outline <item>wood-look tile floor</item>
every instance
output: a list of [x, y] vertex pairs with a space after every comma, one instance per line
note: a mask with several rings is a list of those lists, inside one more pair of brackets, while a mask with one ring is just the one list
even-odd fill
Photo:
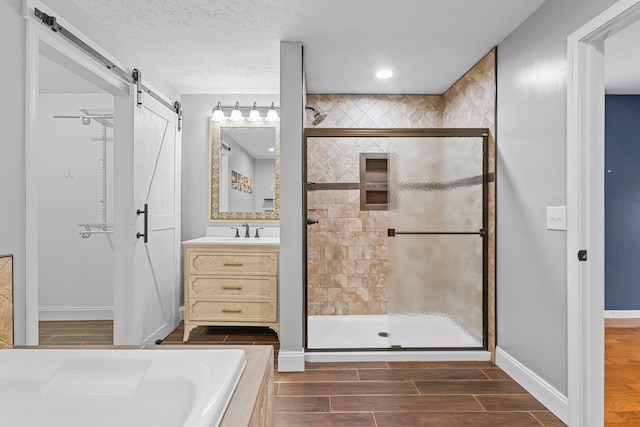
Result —
[[[478, 427], [488, 426], [495, 427], [554, 427], [565, 425], [502, 371], [490, 362], [369, 362], [365, 363], [307, 363], [304, 373], [283, 373], [275, 372], [275, 418], [277, 427], [300, 426], [308, 427], [323, 426], [356, 427], [364, 426], [379, 427], [399, 426]], [[267, 328], [198, 327], [191, 333], [189, 344], [272, 344], [277, 353], [279, 346], [277, 335]], [[182, 344], [182, 330], [182, 325], [164, 340], [163, 344]]]
[[[565, 426], [559, 420], [495, 365], [488, 362], [406, 363], [380, 363], [307, 363], [305, 373], [281, 373], [275, 372], [275, 396], [276, 426], [412, 426], [531, 426]], [[211, 344], [273, 345], [277, 356], [279, 342], [276, 334], [267, 328], [218, 327], [198, 327], [192, 331], [188, 344], [198, 345]], [[164, 340], [162, 344], [182, 344], [183, 330], [182, 324]]]
[[39, 344], [44, 346], [51, 345], [109, 345], [113, 344], [113, 321], [109, 320], [94, 320], [90, 321], [39, 321]]
[[[431, 362], [393, 363], [378, 362], [374, 363], [307, 363], [305, 373], [279, 373], [275, 373], [276, 426], [373, 426], [377, 427], [390, 426], [507, 426], [511, 427], [526, 426], [565, 426], [559, 420], [496, 366], [488, 362]], [[605, 425], [613, 427], [640, 426], [640, 319], [605, 319]], [[40, 326], [41, 345], [109, 345], [113, 339], [113, 325], [111, 321], [41, 321]], [[277, 335], [268, 328], [246, 328], [198, 327], [192, 332], [188, 344], [273, 345], [277, 355], [279, 344]], [[164, 340], [164, 344], [182, 344], [182, 324]]]
[[630, 426], [640, 426], [640, 319], [605, 319], [605, 426], [617, 427]]

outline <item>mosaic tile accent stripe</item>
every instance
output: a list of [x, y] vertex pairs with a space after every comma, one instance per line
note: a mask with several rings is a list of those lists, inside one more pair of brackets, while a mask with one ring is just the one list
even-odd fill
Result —
[[13, 265], [11, 256], [2, 256], [0, 259], [0, 349], [13, 348]]

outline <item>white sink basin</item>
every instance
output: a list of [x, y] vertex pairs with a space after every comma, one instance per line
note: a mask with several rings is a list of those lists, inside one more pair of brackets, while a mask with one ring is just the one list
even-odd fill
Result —
[[206, 244], [226, 244], [249, 245], [280, 245], [279, 237], [264, 237], [256, 238], [252, 237], [248, 238], [239, 237], [241, 238], [229, 237], [203, 237], [201, 238], [195, 239], [183, 242], [183, 244], [189, 243]]

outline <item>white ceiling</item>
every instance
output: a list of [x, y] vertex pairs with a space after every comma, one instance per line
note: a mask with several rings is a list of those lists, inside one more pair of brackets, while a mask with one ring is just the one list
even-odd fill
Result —
[[224, 142], [228, 138], [232, 139], [246, 151], [255, 159], [268, 159], [275, 160], [275, 151], [271, 152], [268, 148], [275, 148], [275, 127], [223, 127], [221, 130], [221, 138]]
[[[303, 42], [308, 93], [370, 93], [439, 94], [445, 91], [491, 49], [498, 44], [542, 4], [543, 0], [270, 0], [74, 0], [77, 4], [120, 38], [132, 50], [142, 57], [181, 93], [248, 94], [279, 93], [279, 44], [281, 40]], [[374, 78], [374, 72], [381, 68], [394, 70], [395, 76], [385, 81]]]

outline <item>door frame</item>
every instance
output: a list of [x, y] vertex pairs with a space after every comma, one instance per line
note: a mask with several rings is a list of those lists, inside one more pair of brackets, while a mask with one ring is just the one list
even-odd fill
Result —
[[[44, 27], [31, 17], [26, 16], [26, 130], [25, 153], [26, 181], [26, 239], [25, 318], [25, 333], [24, 342], [28, 345], [38, 345], [39, 341], [38, 323], [39, 319], [38, 266], [38, 165], [38, 129], [39, 89], [39, 57], [42, 48], [59, 63], [64, 65], [110, 94], [114, 96], [114, 116], [120, 120], [114, 130], [115, 138], [121, 138], [117, 130], [127, 126], [125, 114], [118, 108], [118, 104], [123, 104], [123, 100], [130, 97], [130, 85], [126, 83], [91, 59], [85, 54]], [[72, 27], [65, 23], [68, 28]]]
[[[604, 40], [640, 19], [640, 0], [621, 0], [567, 37], [568, 61], [567, 106], [567, 273], [568, 396], [569, 426], [598, 426], [604, 423], [604, 101]], [[583, 249], [588, 251], [588, 259], [585, 263], [578, 260], [577, 251]]]
[[[490, 132], [489, 128], [304, 128], [303, 145], [303, 192], [302, 196], [303, 224], [303, 311], [304, 351], [309, 352], [344, 351], [388, 351], [389, 349], [382, 348], [368, 349], [308, 349], [308, 329], [307, 325], [308, 309], [307, 297], [308, 281], [307, 226], [308, 213], [307, 204], [308, 181], [307, 176], [307, 158], [308, 138], [319, 138], [344, 137], [348, 138], [365, 137], [479, 137], [483, 138], [483, 225], [487, 234], [483, 240], [483, 331], [484, 349], [494, 354], [496, 348], [490, 344], [495, 342], [495, 317], [491, 326], [489, 315], [489, 301], [493, 299], [489, 296], [488, 258], [496, 254], [489, 254], [489, 239], [491, 235], [489, 228], [489, 212], [488, 208], [489, 198], [489, 150], [488, 140]], [[417, 349], [408, 348], [403, 350], [413, 351]]]

